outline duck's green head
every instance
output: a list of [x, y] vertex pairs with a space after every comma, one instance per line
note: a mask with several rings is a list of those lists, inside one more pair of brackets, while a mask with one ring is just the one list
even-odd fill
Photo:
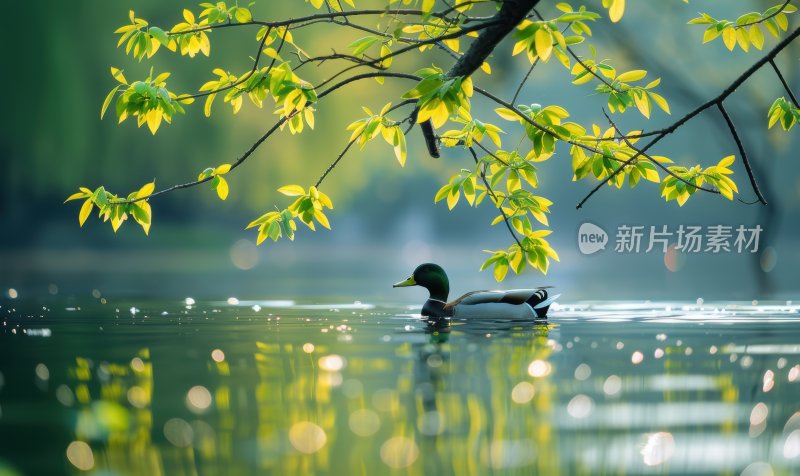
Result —
[[444, 270], [438, 265], [431, 263], [426, 263], [417, 267], [411, 276], [405, 280], [394, 284], [393, 287], [421, 286], [429, 290], [431, 299], [446, 301], [449, 293], [449, 280]]

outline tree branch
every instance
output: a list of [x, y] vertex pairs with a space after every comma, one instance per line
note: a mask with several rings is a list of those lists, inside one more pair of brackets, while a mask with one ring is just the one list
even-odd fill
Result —
[[[207, 91], [186, 96], [189, 98], [198, 98], [214, 94], [234, 88], [248, 80], [256, 71], [262, 54], [264, 45], [268, 36], [269, 36], [271, 29], [270, 27], [260, 42], [251, 70], [240, 78], [235, 82], [227, 86], [211, 91]], [[285, 34], [281, 39], [280, 45], [277, 51], [279, 52], [283, 45], [285, 36]], [[267, 70], [271, 69], [275, 62], [275, 58], [273, 58], [272, 62]]]
[[[329, 94], [346, 85], [363, 79], [367, 79], [377, 77], [391, 77], [404, 79], [419, 80], [419, 77], [411, 74], [383, 72], [371, 72], [353, 76], [331, 86], [318, 95], [318, 100], [320, 100]], [[231, 165], [231, 170], [235, 169], [251, 156], [260, 145], [276, 131], [287, 121], [297, 114], [297, 109], [288, 116], [282, 117], [268, 130], [243, 154]], [[155, 192], [147, 196], [133, 199], [125, 199], [114, 201], [113, 204], [127, 204], [149, 199], [177, 189], [188, 188], [205, 183], [214, 177], [207, 177], [203, 179], [176, 185]]]
[[[797, 28], [780, 42], [767, 54], [738, 77], [724, 90], [716, 97], [699, 106], [678, 120], [668, 127], [652, 133], [655, 137], [640, 150], [645, 152], [664, 138], [704, 111], [721, 103], [727, 98], [758, 70], [773, 59], [795, 39], [800, 35], [800, 28]], [[600, 189], [605, 182], [601, 182], [595, 187], [577, 204], [576, 209], [580, 209], [586, 201]], [[618, 169], [607, 178], [610, 179], [617, 175], [623, 168]]]
[[[540, 0], [506, 0], [492, 19], [482, 25], [490, 25], [482, 30], [478, 37], [445, 74], [449, 77], [469, 77], [481, 66], [496, 47], [527, 15]], [[432, 125], [427, 121], [420, 125], [430, 155], [435, 158], [440, 156]]]
[[[621, 131], [604, 109], [603, 112], [604, 115], [610, 124], [625, 143], [629, 147], [633, 150], [639, 152], [644, 157], [656, 166], [660, 168], [665, 172], [688, 186], [691, 186], [692, 188], [714, 194], [720, 194], [719, 190], [709, 189], [696, 185], [681, 177], [659, 162], [649, 155], [638, 150]], [[627, 161], [623, 165], [627, 165]]]

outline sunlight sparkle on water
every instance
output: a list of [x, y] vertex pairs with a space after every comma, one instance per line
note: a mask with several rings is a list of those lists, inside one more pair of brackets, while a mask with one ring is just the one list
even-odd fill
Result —
[[581, 419], [590, 415], [593, 409], [594, 403], [592, 399], [587, 395], [579, 394], [571, 399], [567, 406], [567, 411], [572, 418]]
[[318, 451], [327, 443], [327, 436], [324, 430], [319, 426], [311, 422], [305, 421], [301, 421], [292, 425], [289, 431], [289, 440], [294, 448], [303, 453], [310, 454]]
[[345, 364], [345, 360], [340, 356], [335, 354], [324, 356], [319, 359], [319, 367], [324, 370], [329, 371], [335, 372], [339, 371], [344, 368]]
[[787, 437], [784, 444], [783, 450], [783, 454], [786, 459], [795, 459], [800, 457], [800, 430], [793, 430]]
[[220, 363], [224, 361], [225, 359], [225, 353], [220, 349], [214, 349], [211, 353], [211, 357], [215, 362]]
[[645, 464], [649, 466], [655, 466], [664, 463], [672, 457], [675, 451], [675, 443], [673, 435], [668, 432], [660, 432], [647, 435], [647, 441], [641, 452]]
[[797, 381], [800, 376], [800, 364], [793, 366], [788, 373], [788, 380], [789, 382], [793, 382]]
[[774, 386], [774, 372], [771, 370], [766, 370], [763, 377], [763, 386], [762, 388], [765, 393], [771, 391]]
[[139, 386], [133, 386], [128, 389], [126, 397], [131, 405], [137, 408], [144, 408], [150, 403], [148, 394], [146, 390]]
[[767, 418], [769, 411], [768, 407], [762, 402], [758, 402], [753, 408], [750, 415], [750, 424], [749, 435], [753, 438], [763, 433], [766, 428]]
[[368, 437], [376, 433], [380, 427], [380, 418], [377, 413], [369, 409], [359, 409], [351, 413], [349, 417], [349, 426], [352, 432], [359, 436]]
[[540, 360], [534, 360], [529, 364], [528, 369], [528, 374], [533, 377], [537, 378], [546, 376], [550, 374], [552, 367], [550, 363], [546, 361]]
[[141, 358], [137, 357], [136, 357], [131, 360], [130, 365], [132, 369], [136, 372], [143, 372], [145, 368], [144, 362], [143, 362]]
[[189, 447], [192, 443], [194, 433], [192, 428], [189, 423], [182, 419], [178, 418], [173, 418], [165, 422], [163, 430], [166, 439], [173, 445], [180, 448], [184, 448]]
[[186, 401], [187, 408], [194, 413], [199, 414], [206, 413], [212, 402], [212, 397], [210, 392], [206, 387], [199, 385], [193, 387], [187, 392]]
[[587, 379], [591, 376], [592, 371], [590, 366], [584, 363], [580, 363], [576, 368], [574, 372], [574, 376], [576, 380], [583, 381]]
[[68, 460], [78, 469], [84, 471], [90, 471], [94, 466], [94, 459], [91, 447], [86, 443], [82, 441], [72, 441], [67, 448], [66, 453]]
[[50, 373], [48, 368], [44, 363], [40, 363], [36, 365], [35, 372], [36, 376], [39, 380], [46, 381], [50, 379]]
[[619, 376], [615, 375], [611, 375], [604, 381], [603, 388], [604, 393], [609, 396], [614, 396], [618, 394], [621, 390], [622, 386], [622, 382]]
[[388, 440], [381, 446], [380, 455], [383, 462], [388, 466], [396, 469], [408, 467], [416, 461], [419, 455], [419, 449], [416, 443], [412, 440], [406, 437], [400, 436], [396, 436]]
[[527, 382], [521, 382], [513, 387], [511, 394], [512, 399], [515, 403], [519, 404], [523, 404], [527, 403], [531, 401], [535, 394], [535, 387], [531, 383]]

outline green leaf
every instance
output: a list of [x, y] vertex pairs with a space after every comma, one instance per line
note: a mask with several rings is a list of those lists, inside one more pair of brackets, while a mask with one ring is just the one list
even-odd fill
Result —
[[170, 42], [168, 35], [161, 28], [153, 26], [149, 28], [148, 32], [157, 40], [163, 45], [165, 46]]
[[101, 109], [101, 113], [100, 115], [101, 119], [103, 118], [105, 113], [107, 109], [121, 85], [117, 85], [109, 92], [104, 101]]

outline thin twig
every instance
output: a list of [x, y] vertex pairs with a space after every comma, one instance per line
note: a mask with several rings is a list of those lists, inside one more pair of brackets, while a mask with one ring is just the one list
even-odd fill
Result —
[[327, 168], [317, 181], [314, 186], [318, 188], [331, 171], [335, 168], [344, 156], [358, 139], [360, 139], [363, 134], [363, 130], [362, 132], [352, 139], [348, 143], [333, 162]]
[[770, 64], [773, 68], [783, 86], [785, 90], [789, 96], [795, 107], [800, 108], [800, 103], [799, 105], [798, 100], [795, 96], [777, 65], [774, 61], [774, 59], [770, 59]]
[[534, 69], [538, 62], [534, 62], [529, 69], [519, 84], [510, 102], [511, 104], [515, 104], [521, 91]]
[[502, 207], [502, 202], [500, 202], [495, 193], [489, 184], [485, 174], [485, 170], [480, 168], [480, 162], [475, 152], [473, 147], [468, 147], [469, 150], [479, 171], [482, 180], [489, 194], [490, 194], [495, 204], [501, 213], [506, 226], [509, 232], [519, 246], [521, 251], [526, 252], [526, 250], [520, 241], [512, 227], [509, 219]]
[[738, 29], [765, 22], [766, 21], [776, 16], [784, 11], [786, 7], [790, 4], [792, 0], [785, 0], [785, 1], [780, 8], [771, 14], [763, 18], [739, 25], [734, 25], [734, 28]]
[[[335, 168], [355, 142], [364, 134], [363, 130], [361, 133], [348, 142], [346, 146], [332, 163], [328, 167], [315, 184], [315, 187], [319, 188], [319, 187], [332, 170]], [[407, 100], [392, 106], [386, 113], [393, 111], [401, 107], [416, 102], [413, 100]]]
[[732, 135], [740, 154], [754, 192], [759, 200], [763, 205], [767, 205], [767, 202], [761, 192], [751, 167], [745, 148], [733, 122], [722, 102], [719, 102], [717, 106], [723, 117]]

